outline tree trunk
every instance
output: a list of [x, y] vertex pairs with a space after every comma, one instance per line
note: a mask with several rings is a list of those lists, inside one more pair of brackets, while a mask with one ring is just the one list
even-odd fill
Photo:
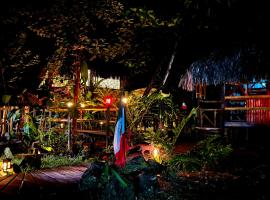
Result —
[[[166, 73], [162, 83], [161, 88], [165, 85], [166, 82], [170, 72], [173, 62], [175, 58], [176, 51], [180, 40], [181, 38], [177, 37], [177, 39], [175, 43], [173, 53], [172, 53], [168, 67], [166, 71]], [[155, 82], [157, 79], [157, 75], [159, 75], [161, 71], [163, 63], [162, 61], [158, 66], [151, 80], [151, 81], [145, 90], [143, 96], [147, 96], [150, 92], [153, 87]]]
[[165, 84], [169, 75], [171, 68], [175, 58], [176, 52], [178, 45], [178, 41], [179, 43], [180, 38], [178, 38], [175, 44], [173, 53], [172, 53], [168, 67], [164, 78], [162, 84], [161, 88], [162, 87], [165, 85]]

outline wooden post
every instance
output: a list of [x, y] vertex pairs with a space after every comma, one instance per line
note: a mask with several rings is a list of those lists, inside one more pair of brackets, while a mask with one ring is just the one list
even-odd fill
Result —
[[[80, 89], [80, 59], [78, 58], [77, 57], [74, 63], [75, 69], [74, 92], [74, 106], [76, 106], [77, 107], [79, 95]], [[77, 115], [74, 113], [72, 117], [72, 123], [71, 132], [69, 132], [69, 150], [70, 150], [73, 148], [71, 147], [75, 142], [72, 137], [72, 135], [76, 134], [77, 126]], [[75, 110], [76, 108], [73, 110], [76, 112]], [[70, 113], [69, 116], [70, 118]], [[71, 143], [72, 140], [72, 145]]]
[[[80, 63], [79, 61], [75, 61], [75, 75], [74, 92], [74, 105], [77, 106], [78, 100], [80, 89]], [[75, 115], [73, 115], [72, 124], [72, 134], [75, 134], [77, 127], [77, 116]]]
[[200, 127], [203, 127], [203, 112], [201, 108], [199, 109], [200, 117]]
[[[12, 133], [13, 134], [14, 134], [13, 131], [13, 117], [10, 117], [9, 122], [9, 127], [8, 132], [10, 138]], [[10, 112], [13, 108], [13, 107], [8, 107], [10, 108]]]
[[214, 113], [214, 126], [216, 129], [217, 125], [217, 110], [215, 110]]
[[2, 131], [1, 136], [3, 137], [5, 135], [6, 129], [6, 125], [7, 111], [7, 107], [5, 106], [3, 106], [2, 121]]
[[110, 105], [108, 105], [106, 111], [106, 150], [108, 146], [109, 135], [110, 127]]
[[67, 132], [68, 136], [68, 140], [67, 149], [69, 153], [71, 150], [71, 120], [70, 113], [68, 113], [68, 128]]

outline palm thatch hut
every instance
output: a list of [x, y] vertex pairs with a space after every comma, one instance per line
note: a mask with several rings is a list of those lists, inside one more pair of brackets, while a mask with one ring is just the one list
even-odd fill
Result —
[[252, 51], [245, 51], [239, 50], [225, 56], [215, 53], [207, 57], [192, 63], [191, 65], [181, 77], [178, 86], [183, 89], [194, 93], [195, 91], [199, 106], [198, 130], [215, 131], [221, 131], [228, 128], [235, 127], [252, 127], [260, 125], [269, 126], [270, 122], [270, 90], [269, 73], [266, 68], [268, 65], [262, 65], [258, 62], [251, 62], [254, 57], [253, 57]]

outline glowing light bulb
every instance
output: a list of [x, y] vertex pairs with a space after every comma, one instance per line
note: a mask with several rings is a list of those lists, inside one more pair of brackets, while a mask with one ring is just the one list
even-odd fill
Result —
[[160, 156], [160, 152], [156, 147], [153, 151], [153, 156], [155, 161], [159, 163], [162, 163], [162, 160]]
[[67, 105], [67, 107], [72, 107], [73, 105], [73, 103], [72, 102], [68, 102]]
[[129, 99], [125, 97], [124, 96], [121, 100], [123, 104], [127, 104], [128, 100]]

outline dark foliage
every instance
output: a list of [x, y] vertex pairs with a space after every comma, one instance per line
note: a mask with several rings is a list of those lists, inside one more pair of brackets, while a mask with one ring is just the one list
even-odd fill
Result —
[[22, 161], [19, 166], [22, 170], [22, 171], [33, 170], [40, 169], [41, 165], [41, 155], [32, 155], [30, 156], [26, 156]]

